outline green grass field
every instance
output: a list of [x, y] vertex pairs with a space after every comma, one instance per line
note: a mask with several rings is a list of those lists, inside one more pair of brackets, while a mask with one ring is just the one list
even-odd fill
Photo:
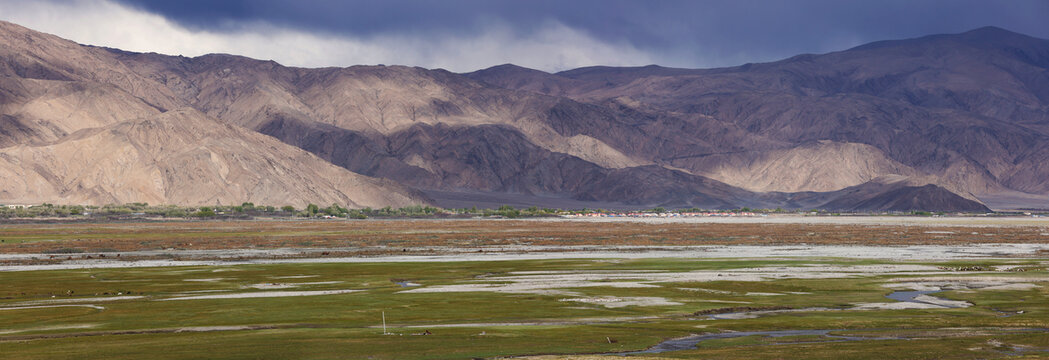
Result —
[[[1049, 276], [1039, 260], [978, 261], [985, 268], [1008, 263], [1028, 271], [947, 272], [926, 270], [902, 273], [852, 272], [843, 277], [805, 270], [816, 265], [838, 267], [897, 265], [880, 261], [827, 259], [771, 260], [716, 260], [648, 259], [644, 260], [570, 260], [428, 263], [294, 264], [0, 272], [0, 357], [14, 359], [94, 358], [323, 358], [428, 359], [542, 355], [598, 354], [647, 349], [665, 339], [728, 331], [834, 329], [872, 340], [831, 342], [820, 336], [774, 338], [755, 336], [707, 341], [690, 350], [661, 353], [660, 357], [784, 358], [803, 350], [806, 357], [992, 358], [1018, 355], [1049, 356], [1049, 335], [1043, 332], [1022, 332], [1017, 329], [1049, 328]], [[940, 282], [1014, 284], [1000, 289], [959, 289], [937, 293], [938, 297], [969, 302], [971, 307], [946, 309], [852, 310], [860, 303], [891, 303], [886, 284], [933, 279]], [[786, 308], [799, 310], [741, 319], [709, 320], [697, 311], [737, 311]], [[769, 276], [761, 281], [743, 278], [757, 272]], [[226, 298], [164, 300], [218, 295]], [[316, 295], [320, 291], [356, 291], [330, 295]], [[392, 335], [383, 335], [382, 314]], [[302, 291], [310, 296], [283, 296]], [[405, 281], [421, 286], [401, 287]], [[777, 278], [776, 271], [793, 275]]]

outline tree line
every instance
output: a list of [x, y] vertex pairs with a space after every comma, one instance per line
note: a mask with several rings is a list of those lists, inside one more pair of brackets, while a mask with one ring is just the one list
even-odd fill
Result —
[[151, 205], [147, 203], [136, 203], [101, 205], [58, 205], [46, 203], [37, 205], [11, 206], [0, 206], [0, 218], [87, 218], [110, 219], [159, 218], [248, 219], [256, 217], [299, 218], [341, 218], [356, 219], [379, 218], [417, 218], [472, 217], [477, 216], [515, 218], [522, 217], [554, 216], [566, 213], [564, 210], [533, 207], [518, 209], [508, 205], [493, 209], [464, 208], [458, 209], [449, 209], [420, 205], [395, 208], [391, 207], [354, 209], [335, 204], [324, 207], [311, 203], [301, 208], [290, 205], [277, 206], [267, 205], [256, 205], [250, 202], [245, 202], [239, 205], [194, 206], [160, 205]]
[[[290, 205], [277, 206], [267, 205], [256, 205], [250, 202], [245, 202], [239, 205], [193, 206], [161, 205], [151, 205], [147, 203], [136, 203], [101, 205], [58, 205], [46, 203], [37, 205], [0, 205], [0, 219], [30, 218], [95, 219], [142, 219], [155, 218], [218, 219], [249, 219], [259, 217], [282, 218], [337, 218], [356, 219], [379, 218], [435, 218], [478, 217], [515, 218], [547, 217], [576, 214], [637, 212], [658, 213], [682, 213], [712, 211], [747, 212], [762, 214], [781, 214], [786, 213], [824, 215], [843, 215], [841, 213], [822, 210], [753, 209], [745, 207], [737, 209], [719, 210], [693, 208], [667, 209], [663, 207], [629, 211], [585, 208], [570, 210], [552, 208], [501, 206], [497, 208], [442, 208], [420, 205], [395, 208], [390, 207], [353, 209], [336, 204], [325, 206], [310, 203], [301, 208]], [[904, 215], [929, 216], [944, 215], [943, 212], [912, 211], [888, 213], [882, 215]]]

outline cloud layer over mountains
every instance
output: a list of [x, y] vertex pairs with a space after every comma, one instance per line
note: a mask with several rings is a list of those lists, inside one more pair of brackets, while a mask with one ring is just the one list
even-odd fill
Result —
[[641, 65], [657, 62], [655, 58], [627, 43], [600, 40], [583, 31], [552, 20], [546, 21], [531, 31], [522, 32], [494, 18], [470, 33], [450, 33], [412, 34], [393, 31], [360, 35], [307, 30], [256, 20], [226, 21], [221, 29], [188, 27], [157, 14], [115, 2], [103, 0], [77, 0], [69, 2], [0, 2], [0, 19], [15, 22], [85, 44], [110, 47], [139, 52], [154, 52], [173, 55], [198, 56], [213, 53], [227, 53], [275, 61], [288, 66], [310, 67], [347, 66], [362, 64], [398, 64], [448, 69], [454, 71], [470, 71], [502, 63], [514, 62], [541, 69], [564, 69], [594, 65]]
[[1044, 14], [1049, 13], [1049, 3], [1037, 0], [997, 1], [900, 1], [848, 2], [817, 0], [784, 2], [726, 1], [526, 1], [336, 1], [318, 0], [287, 2], [266, 0], [250, 1], [56, 0], [32, 1], [0, 0], [0, 18], [86, 44], [112, 47], [132, 51], [194, 56], [210, 53], [227, 53], [274, 60], [288, 66], [316, 67], [367, 64], [396, 64], [467, 72], [507, 62], [551, 72], [592, 65], [622, 66], [655, 64], [680, 67], [701, 68], [777, 60], [800, 53], [819, 53], [838, 50], [877, 40], [914, 37], [932, 33], [956, 33], [990, 24], [1041, 38], [1049, 38], [1049, 28], [1044, 26]]

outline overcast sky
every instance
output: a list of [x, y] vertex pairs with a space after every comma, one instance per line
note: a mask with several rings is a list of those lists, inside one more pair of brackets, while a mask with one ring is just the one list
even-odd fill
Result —
[[403, 64], [465, 72], [509, 62], [552, 72], [588, 65], [659, 65], [698, 68], [726, 66], [775, 60], [803, 53], [819, 53], [840, 50], [872, 41], [916, 37], [929, 34], [962, 32], [984, 26], [995, 26], [1041, 38], [1049, 38], [1049, 0], [942, 1], [900, 0], [777, 0], [762, 1], [740, 0], [711, 1], [533, 0], [503, 1], [492, 0], [430, 1], [245, 0], [231, 1], [205, 0], [0, 0], [0, 19], [88, 44], [115, 47], [127, 50], [191, 56], [220, 52], [274, 60], [286, 65], [311, 67], [365, 64]]

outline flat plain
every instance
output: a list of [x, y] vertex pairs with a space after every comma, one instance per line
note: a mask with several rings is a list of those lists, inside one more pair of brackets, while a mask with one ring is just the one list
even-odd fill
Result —
[[797, 221], [759, 219], [723, 221], [424, 220], [168, 222], [3, 225], [0, 235], [0, 353], [5, 358], [351, 358], [400, 359], [533, 357], [590, 359], [624, 355], [639, 358], [840, 358], [991, 358], [1049, 356], [1049, 223], [1042, 219], [907, 220], [875, 218], [827, 223], [799, 217]]

